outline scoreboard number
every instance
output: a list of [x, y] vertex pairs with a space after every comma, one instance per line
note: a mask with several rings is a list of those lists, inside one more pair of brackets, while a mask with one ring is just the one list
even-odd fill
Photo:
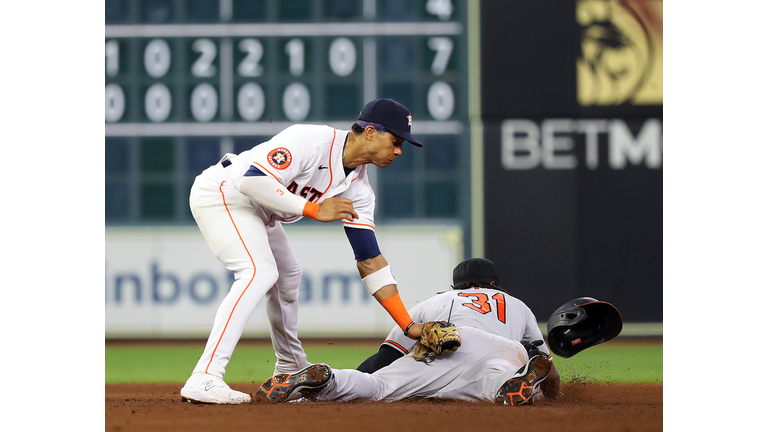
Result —
[[144, 64], [146, 72], [153, 78], [159, 78], [164, 76], [170, 68], [171, 62], [171, 51], [167, 42], [162, 39], [154, 39], [147, 44], [144, 53]]
[[108, 40], [105, 45], [106, 69], [106, 73], [108, 77], [115, 77], [119, 72], [119, 43], [115, 40]]
[[289, 69], [292, 76], [301, 76], [304, 71], [304, 43], [301, 39], [293, 38], [285, 45], [285, 51], [289, 58]]
[[293, 121], [301, 121], [305, 119], [309, 113], [310, 107], [310, 95], [309, 91], [305, 85], [301, 83], [291, 83], [285, 90], [283, 94], [283, 110], [287, 118]]
[[264, 112], [265, 106], [265, 97], [263, 89], [257, 83], [247, 83], [240, 88], [237, 98], [238, 111], [241, 117], [246, 121], [256, 121], [260, 119]]
[[447, 120], [452, 116], [455, 103], [453, 91], [449, 84], [448, 84], [443, 81], [439, 81], [432, 84], [428, 90], [427, 99], [427, 107], [431, 116], [437, 120]]
[[250, 38], [239, 41], [238, 49], [246, 54], [245, 58], [240, 63], [237, 68], [239, 76], [250, 77], [257, 77], [262, 75], [264, 71], [263, 66], [259, 64], [264, 54], [264, 48], [259, 40]]
[[433, 37], [428, 40], [428, 47], [436, 52], [436, 53], [431, 66], [431, 70], [434, 75], [441, 75], [446, 71], [454, 46], [451, 39], [444, 37]]
[[192, 45], [192, 50], [201, 54], [193, 64], [191, 70], [192, 75], [196, 77], [213, 77], [216, 73], [216, 67], [213, 63], [216, 57], [217, 51], [217, 47], [215, 43], [208, 39], [197, 39]]
[[105, 86], [105, 98], [106, 102], [105, 109], [105, 118], [107, 122], [112, 123], [119, 121], [122, 117], [125, 111], [125, 97], [122, 88], [117, 84], [112, 83]]
[[218, 99], [215, 88], [210, 83], [201, 83], [195, 87], [191, 95], [191, 110], [194, 118], [200, 122], [210, 122], [215, 116], [217, 111]]
[[347, 76], [354, 71], [356, 64], [356, 52], [354, 44], [349, 38], [336, 38], [331, 44], [329, 50], [329, 63], [332, 70], [337, 76]]
[[451, 0], [428, 0], [426, 3], [425, 8], [428, 13], [438, 16], [443, 21], [450, 19], [450, 18], [453, 13], [453, 6]]
[[162, 122], [166, 120], [170, 114], [171, 110], [171, 92], [165, 84], [159, 83], [154, 83], [147, 91], [145, 97], [145, 112], [148, 118], [153, 122]]

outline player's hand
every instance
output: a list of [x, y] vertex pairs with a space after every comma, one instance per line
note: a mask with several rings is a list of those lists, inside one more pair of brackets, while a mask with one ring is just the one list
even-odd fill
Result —
[[408, 332], [407, 336], [412, 339], [416, 340], [420, 339], [424, 325], [423, 323], [413, 324], [408, 330]]
[[359, 217], [353, 207], [351, 200], [337, 197], [333, 197], [325, 200], [319, 204], [319, 208], [315, 220], [323, 222], [329, 222], [341, 219], [349, 220], [350, 222]]

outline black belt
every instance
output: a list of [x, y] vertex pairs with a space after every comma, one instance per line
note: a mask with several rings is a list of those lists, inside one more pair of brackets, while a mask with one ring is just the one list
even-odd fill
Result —
[[227, 167], [233, 163], [228, 159], [225, 159], [221, 161], [221, 163], [222, 167], [226, 168]]

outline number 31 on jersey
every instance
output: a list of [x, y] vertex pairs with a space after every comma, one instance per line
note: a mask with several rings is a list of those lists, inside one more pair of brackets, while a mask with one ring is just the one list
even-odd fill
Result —
[[[462, 303], [461, 305], [476, 311], [482, 314], [486, 314], [492, 311], [492, 307], [489, 301], [488, 295], [484, 293], [472, 293], [464, 292], [457, 295], [465, 297], [472, 301], [469, 303]], [[495, 301], [496, 307], [496, 316], [499, 321], [506, 324], [506, 311], [504, 294], [498, 293], [490, 297]]]

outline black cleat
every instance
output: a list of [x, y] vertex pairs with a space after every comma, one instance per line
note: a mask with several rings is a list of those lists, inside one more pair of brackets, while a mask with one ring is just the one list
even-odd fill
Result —
[[254, 402], [259, 403], [281, 403], [288, 402], [296, 392], [304, 390], [304, 396], [320, 389], [328, 384], [332, 375], [332, 371], [329, 365], [323, 364], [313, 364], [293, 374], [280, 374], [273, 377], [268, 380], [260, 386], [255, 395]]
[[504, 383], [496, 394], [495, 402], [504, 405], [523, 405], [532, 403], [531, 397], [534, 393], [534, 391], [547, 376], [552, 368], [552, 362], [548, 359], [546, 355], [537, 355], [530, 359], [528, 363], [519, 370], [515, 376]]

